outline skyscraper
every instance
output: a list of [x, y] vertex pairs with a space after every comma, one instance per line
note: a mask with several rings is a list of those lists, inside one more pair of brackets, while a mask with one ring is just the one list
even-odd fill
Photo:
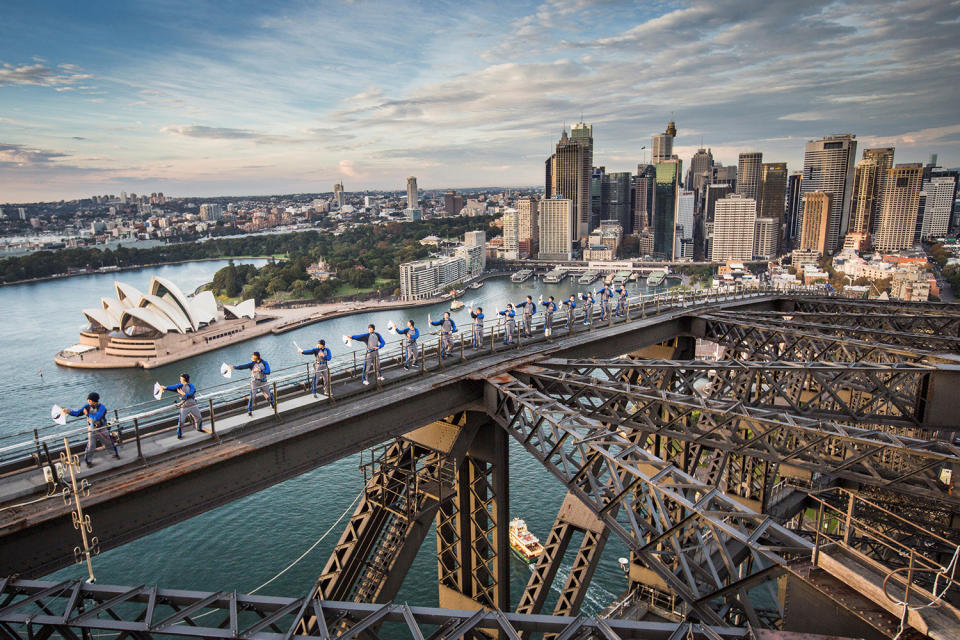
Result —
[[653, 165], [640, 163], [637, 168], [637, 173], [633, 179], [633, 195], [632, 199], [633, 209], [632, 228], [623, 230], [627, 232], [639, 233], [650, 229], [654, 195], [655, 169]]
[[692, 157], [689, 171], [687, 175], [686, 188], [700, 194], [705, 185], [711, 182], [713, 170], [714, 162], [711, 150], [700, 148]]
[[676, 158], [659, 162], [656, 166], [656, 178], [654, 198], [653, 232], [654, 236], [654, 252], [665, 255], [673, 259], [675, 244], [677, 200], [680, 178], [682, 171], [682, 161]]
[[733, 190], [732, 186], [728, 183], [714, 183], [707, 186], [706, 196], [704, 204], [704, 213], [706, 222], [713, 222], [715, 218], [715, 204], [719, 199], [727, 197]]
[[448, 190], [444, 196], [444, 216], [447, 217], [459, 215], [464, 206], [464, 197], [456, 192], [455, 190]]
[[677, 237], [681, 239], [692, 239], [694, 230], [694, 217], [695, 195], [693, 191], [687, 190], [680, 190], [678, 196], [676, 224], [677, 226]]
[[814, 191], [804, 194], [803, 199], [802, 228], [799, 241], [799, 250], [814, 250], [826, 255], [830, 224], [830, 218], [834, 209], [832, 202], [834, 198], [832, 193], [820, 191]]
[[651, 163], [655, 165], [659, 162], [672, 159], [673, 157], [673, 141], [677, 133], [676, 127], [674, 122], [670, 120], [664, 134], [655, 134], [652, 139], [652, 152]]
[[802, 172], [792, 172], [788, 179], [786, 203], [785, 220], [784, 226], [785, 228], [784, 234], [786, 242], [783, 246], [784, 251], [792, 249], [795, 245], [801, 229], [802, 205], [801, 193], [802, 189]]
[[519, 199], [515, 205], [519, 215], [518, 224], [518, 238], [519, 250], [522, 257], [528, 257], [537, 254], [539, 239], [539, 227], [538, 223], [539, 201], [530, 195]]
[[591, 204], [592, 154], [592, 126], [581, 123], [573, 126], [570, 137], [564, 129], [553, 155], [547, 160], [545, 193], [547, 199], [559, 197], [573, 201], [572, 218], [569, 228], [572, 242], [589, 233]]
[[506, 208], [503, 214], [503, 257], [508, 260], [516, 260], [520, 258], [519, 243], [519, 214], [517, 210], [513, 208]]
[[899, 165], [887, 170], [884, 180], [883, 193], [883, 203], [874, 243], [878, 251], [893, 251], [907, 249], [913, 246], [922, 180], [923, 168], [919, 162]]
[[716, 201], [711, 260], [720, 262], [731, 260], [751, 260], [753, 256], [755, 227], [756, 223], [756, 202], [751, 198], [746, 198], [738, 194], [732, 194]]
[[771, 257], [775, 257], [780, 250], [779, 240], [781, 235], [780, 231], [783, 223], [787, 181], [787, 164], [782, 162], [762, 163], [761, 180], [759, 190], [758, 218], [774, 218], [777, 230], [776, 236], [777, 242]]
[[926, 195], [922, 216], [921, 239], [933, 239], [947, 235], [953, 204], [953, 199], [956, 188], [956, 178], [952, 176], [933, 177], [923, 185], [923, 191]]
[[887, 170], [893, 167], [895, 148], [889, 147], [885, 148], [873, 148], [863, 149], [863, 160], [872, 160], [876, 165], [876, 176], [874, 180], [874, 191], [872, 197], [872, 208], [869, 219], [870, 224], [869, 228], [860, 229], [864, 233], [875, 234], [879, 223], [881, 210], [883, 205], [883, 192]]
[[879, 176], [877, 162], [872, 158], [866, 157], [856, 164], [854, 173], [850, 222], [847, 233], [870, 234], [871, 222], [875, 207], [874, 200], [878, 190], [877, 184]]
[[757, 217], [756, 221], [754, 237], [755, 237], [753, 254], [756, 258], [769, 259], [775, 258], [777, 254], [777, 243], [780, 229], [777, 219], [770, 217]]
[[546, 260], [572, 260], [572, 235], [570, 229], [573, 219], [573, 200], [565, 198], [542, 199], [539, 204], [539, 251], [538, 258]]
[[819, 140], [807, 142], [805, 150], [802, 189], [803, 196], [820, 190], [831, 195], [831, 211], [829, 216], [825, 249], [825, 253], [832, 253], [839, 248], [841, 236], [846, 233], [848, 226], [852, 193], [854, 166], [857, 143], [853, 134], [828, 135]]
[[627, 172], [614, 172], [608, 174], [604, 174], [601, 183], [602, 192], [601, 205], [601, 214], [598, 222], [593, 228], [599, 227], [600, 221], [611, 220], [617, 220], [622, 230], [629, 230], [631, 219], [631, 174]]
[[413, 176], [407, 177], [407, 207], [410, 209], [417, 209], [419, 199], [418, 194], [417, 179]]
[[762, 177], [762, 152], [749, 152], [747, 153], [740, 153], [737, 172], [737, 180], [736, 193], [744, 197], [758, 201], [761, 181]]
[[333, 195], [334, 201], [338, 207], [342, 208], [345, 203], [345, 197], [344, 188], [342, 180], [335, 184], [333, 188]]

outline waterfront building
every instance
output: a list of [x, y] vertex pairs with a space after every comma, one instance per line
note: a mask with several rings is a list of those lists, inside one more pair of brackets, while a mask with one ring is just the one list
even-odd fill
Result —
[[801, 185], [803, 196], [818, 191], [831, 194], [831, 212], [827, 218], [828, 224], [825, 246], [825, 253], [833, 253], [839, 248], [841, 236], [847, 232], [851, 204], [854, 168], [857, 142], [854, 135], [850, 134], [829, 135], [819, 140], [808, 141], [805, 148], [803, 178]]
[[899, 165], [887, 170], [884, 180], [883, 193], [883, 204], [880, 215], [880, 219], [874, 241], [875, 248], [879, 251], [894, 251], [908, 249], [913, 246], [920, 194], [922, 184], [923, 168], [919, 162]]
[[504, 260], [515, 260], [520, 259], [519, 240], [519, 212], [513, 208], [508, 208], [504, 211], [503, 218], [503, 242], [502, 247]]
[[556, 144], [554, 154], [547, 160], [546, 169], [545, 198], [550, 199], [556, 198], [569, 199], [573, 205], [573, 221], [569, 230], [571, 242], [575, 242], [589, 233], [591, 208], [592, 162], [592, 126], [581, 122], [573, 126], [569, 137], [564, 127], [560, 140]]
[[716, 202], [713, 229], [711, 260], [715, 262], [734, 260], [751, 260], [753, 256], [756, 219], [756, 201], [751, 198], [746, 198], [738, 194], [731, 194]]
[[461, 256], [446, 256], [441, 258], [429, 259], [400, 264], [400, 272], [401, 298], [408, 301], [426, 299], [444, 292], [446, 288], [452, 287], [462, 281], [467, 275], [467, 261]]
[[572, 238], [570, 229], [574, 224], [574, 201], [568, 198], [542, 199], [539, 204], [539, 251], [538, 258], [546, 260], [572, 260]]
[[815, 250], [822, 255], [826, 255], [827, 251], [830, 225], [830, 218], [834, 211], [833, 202], [834, 197], [832, 193], [820, 191], [814, 191], [803, 195], [802, 228], [799, 240], [799, 250]]
[[518, 214], [518, 247], [521, 257], [529, 257], [537, 254], [539, 239], [539, 200], [532, 196], [526, 196], [517, 200], [516, 207]]
[[[482, 249], [486, 246], [486, 234], [484, 230], [465, 231], [463, 246], [471, 250], [461, 254], [467, 261], [467, 270], [470, 275], [478, 275], [485, 270], [486, 262], [485, 252]], [[481, 251], [478, 252], [473, 249], [479, 247]]]
[[748, 152], [739, 154], [737, 177], [736, 193], [746, 198], [759, 201], [759, 191], [762, 174], [762, 152]]

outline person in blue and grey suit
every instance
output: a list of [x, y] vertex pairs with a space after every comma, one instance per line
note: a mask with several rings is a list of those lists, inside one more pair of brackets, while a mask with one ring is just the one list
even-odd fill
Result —
[[163, 390], [177, 392], [181, 397], [178, 403], [179, 413], [179, 417], [177, 431], [177, 438], [182, 440], [182, 428], [185, 422], [188, 418], [192, 418], [194, 422], [196, 430], [200, 432], [204, 432], [202, 425], [202, 416], [196, 398], [196, 387], [190, 381], [190, 376], [186, 373], [181, 373], [179, 384], [165, 386]]
[[499, 311], [499, 315], [504, 317], [504, 344], [509, 344], [513, 342], [516, 328], [515, 317], [516, 314], [512, 304], [508, 303], [505, 310]]
[[618, 295], [617, 299], [616, 314], [617, 316], [621, 316], [625, 314], [629, 294], [625, 285], [615, 290]]
[[405, 354], [405, 359], [403, 365], [403, 369], [408, 369], [416, 364], [417, 354], [417, 341], [420, 335], [419, 329], [415, 327], [414, 321], [409, 319], [407, 328], [398, 328], [397, 333], [404, 336]]
[[477, 307], [470, 310], [471, 317], [474, 321], [472, 336], [472, 345], [473, 349], [479, 349], [482, 347], [483, 339], [483, 329], [484, 315], [482, 307]]
[[544, 319], [545, 317], [544, 333], [545, 337], [550, 337], [552, 333], [552, 328], [553, 316], [557, 309], [558, 308], [553, 296], [549, 296], [547, 300], [544, 304]]
[[448, 358], [452, 349], [452, 333], [458, 332], [455, 322], [451, 317], [449, 311], [445, 311], [442, 318], [436, 321], [431, 321], [431, 325], [440, 327], [441, 339], [441, 358]]
[[562, 304], [566, 307], [568, 332], [573, 332], [574, 328], [574, 322], [575, 310], [577, 306], [576, 298], [575, 294], [571, 294], [568, 300], [564, 300]]
[[594, 306], [595, 301], [591, 292], [581, 294], [581, 298], [584, 303], [584, 318], [583, 325], [592, 325], [593, 320]]
[[362, 376], [362, 383], [369, 386], [368, 372], [374, 374], [379, 381], [384, 381], [380, 369], [379, 350], [385, 346], [385, 342], [383, 338], [375, 329], [375, 324], [369, 324], [367, 333], [360, 333], [349, 336], [349, 339], [363, 343], [366, 347], [366, 353]]
[[231, 366], [231, 369], [241, 370], [248, 369], [251, 371], [250, 380], [250, 389], [248, 403], [248, 415], [252, 416], [252, 411], [254, 407], [256, 394], [259, 392], [267, 399], [272, 407], [276, 408], [276, 402], [266, 377], [272, 372], [268, 362], [262, 359], [259, 352], [255, 350], [252, 354], [250, 362], [242, 365]]
[[515, 308], [522, 308], [522, 316], [521, 335], [524, 337], [528, 337], [532, 336], [533, 318], [537, 311], [536, 304], [533, 302], [532, 297], [528, 295], [525, 301], [518, 303]]
[[112, 447], [114, 451], [114, 458], [119, 459], [119, 451], [107, 428], [106, 407], [99, 402], [100, 398], [99, 393], [93, 392], [88, 395], [87, 404], [76, 410], [63, 409], [62, 414], [76, 417], [85, 416], [88, 424], [88, 438], [84, 454], [84, 459], [87, 466], [92, 468], [91, 456], [98, 443], [103, 444], [104, 448]]
[[610, 313], [610, 303], [613, 293], [610, 287], [606, 283], [596, 292], [600, 299], [600, 311], [601, 313], [600, 320], [604, 321]]
[[314, 371], [312, 382], [312, 395], [317, 398], [317, 384], [318, 378], [321, 380], [323, 393], [330, 396], [330, 381], [329, 362], [332, 358], [332, 354], [329, 348], [326, 347], [325, 340], [319, 339], [315, 348], [306, 350], [301, 349], [300, 353], [304, 355], [315, 355]]

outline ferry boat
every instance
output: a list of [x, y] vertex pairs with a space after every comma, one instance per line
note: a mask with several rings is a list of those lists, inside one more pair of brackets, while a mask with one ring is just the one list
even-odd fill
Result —
[[632, 273], [628, 271], [618, 271], [612, 281], [613, 285], [618, 286], [622, 286], [626, 283]]
[[578, 284], [585, 285], [589, 285], [593, 283], [600, 275], [598, 271], [594, 270], [587, 270], [578, 280]]
[[654, 270], [648, 275], [647, 280], [647, 285], [651, 287], [657, 287], [663, 283], [667, 274], [667, 270]]
[[463, 308], [465, 305], [463, 301], [455, 299], [451, 302], [450, 307], [450, 311], [456, 311]]
[[529, 563], [534, 562], [544, 553], [544, 549], [538, 538], [529, 531], [524, 521], [518, 518], [515, 518], [510, 521], [509, 528], [509, 536], [511, 548], [518, 556], [522, 560]]
[[556, 267], [544, 276], [543, 281], [545, 283], [554, 284], [559, 283], [566, 278], [568, 274], [567, 270], [561, 267]]
[[471, 289], [480, 289], [484, 284], [483, 280], [469, 285], [470, 290]]
[[520, 283], [524, 282], [534, 275], [533, 269], [522, 269], [511, 276], [511, 281], [516, 283]]

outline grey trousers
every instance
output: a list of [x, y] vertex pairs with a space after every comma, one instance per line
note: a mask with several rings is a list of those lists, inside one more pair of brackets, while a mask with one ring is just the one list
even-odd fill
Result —
[[505, 324], [505, 330], [504, 342], [509, 343], [514, 341], [515, 329], [515, 321], [509, 319]]
[[545, 319], [544, 329], [546, 334], [552, 331], [553, 313], [546, 313], [544, 317]]
[[275, 401], [267, 379], [257, 379], [251, 378], [250, 383], [250, 390], [248, 402], [248, 412], [252, 412], [255, 402], [255, 397], [258, 392], [263, 394], [265, 398], [267, 398], [270, 404], [273, 405]]
[[329, 396], [330, 386], [330, 376], [329, 367], [325, 365], [319, 366], [315, 365], [313, 379], [313, 384], [312, 391], [315, 396], [317, 392], [317, 384], [320, 380], [323, 393]]
[[452, 349], [452, 334], [445, 332], [441, 332], [441, 352], [443, 357], [449, 356]]
[[417, 342], [409, 342], [406, 347], [406, 356], [405, 365], [410, 366], [415, 365], [417, 358]]
[[375, 377], [380, 378], [379, 350], [369, 350], [365, 357], [362, 379], [367, 380], [368, 372], [373, 374]]
[[199, 429], [202, 423], [202, 417], [197, 400], [191, 400], [180, 405], [178, 427], [182, 428], [188, 418], [193, 418], [195, 422], [195, 428]]
[[95, 450], [98, 444], [102, 444], [105, 449], [113, 448], [117, 456], [119, 455], [118, 450], [112, 439], [106, 426], [96, 427], [88, 427], [88, 439], [84, 453], [84, 459], [89, 463], [90, 457]]

